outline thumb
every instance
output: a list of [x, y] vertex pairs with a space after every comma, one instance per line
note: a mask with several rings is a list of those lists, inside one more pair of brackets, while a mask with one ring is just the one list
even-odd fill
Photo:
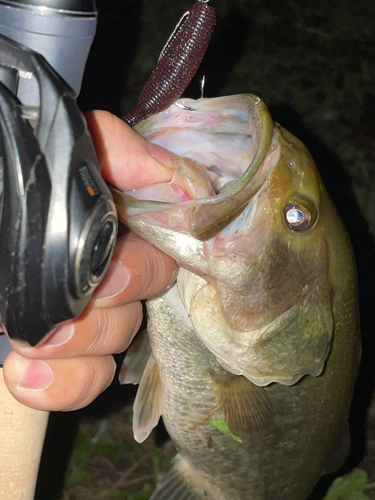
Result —
[[86, 114], [87, 124], [93, 140], [102, 174], [105, 179], [122, 190], [129, 190], [161, 182], [167, 182], [172, 179], [171, 158], [177, 156], [162, 147], [150, 143], [146, 140], [119, 118], [106, 111], [92, 111]]

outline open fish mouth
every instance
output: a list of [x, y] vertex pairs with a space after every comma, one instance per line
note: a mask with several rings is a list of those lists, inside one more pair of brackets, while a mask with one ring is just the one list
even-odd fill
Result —
[[[262, 172], [262, 166], [272, 145], [274, 134], [274, 125], [267, 107], [259, 97], [248, 94], [197, 100], [181, 99], [165, 111], [149, 118], [137, 126], [136, 130], [147, 139], [154, 143], [172, 150], [179, 157], [186, 157], [193, 161], [195, 165], [183, 169], [183, 187], [174, 180], [162, 189], [160, 185], [150, 186], [125, 193], [110, 185], [116, 203], [134, 209], [144, 211], [160, 211], [176, 205], [189, 205], [189, 232], [195, 238], [204, 241], [214, 236], [236, 218], [257, 192], [266, 179], [266, 172]], [[195, 175], [202, 177], [200, 183], [206, 184], [206, 190], [191, 189], [191, 184], [198, 185]], [[176, 170], [181, 171], [181, 164], [176, 157]]]

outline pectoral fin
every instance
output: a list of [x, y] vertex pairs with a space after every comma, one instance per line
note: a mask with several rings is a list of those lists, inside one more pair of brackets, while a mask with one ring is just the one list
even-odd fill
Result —
[[135, 338], [127, 351], [125, 358], [122, 364], [119, 376], [119, 380], [120, 384], [132, 384], [136, 385], [140, 383], [144, 371], [151, 352], [148, 337], [147, 330], [145, 329]]
[[225, 421], [232, 432], [242, 434], [249, 434], [253, 436], [263, 437], [268, 435], [272, 429], [274, 417], [271, 401], [269, 399], [266, 390], [262, 387], [257, 386], [243, 376], [237, 376], [229, 374], [219, 374], [210, 372], [218, 404], [223, 412]]
[[133, 431], [134, 437], [137, 442], [142, 442], [148, 437], [152, 430], [157, 424], [161, 415], [162, 405], [162, 390], [158, 367], [153, 355], [151, 354], [145, 368], [137, 393], [133, 408]]

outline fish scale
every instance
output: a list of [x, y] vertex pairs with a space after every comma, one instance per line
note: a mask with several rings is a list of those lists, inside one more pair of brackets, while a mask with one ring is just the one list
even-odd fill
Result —
[[[143, 374], [135, 402], [133, 428], [136, 439], [142, 440], [149, 434], [161, 415], [170, 436], [179, 451], [174, 467], [159, 484], [150, 500], [305, 500], [321, 476], [338, 468], [346, 458], [348, 438], [348, 415], [360, 358], [359, 319], [355, 264], [349, 238], [321, 180], [311, 157], [301, 142], [278, 125], [270, 126], [270, 114], [258, 97], [244, 95], [194, 101], [189, 111], [174, 106], [140, 124], [143, 135], [161, 139], [173, 152], [176, 139], [179, 154], [189, 156], [193, 146], [177, 136], [172, 121], [181, 119], [181, 114], [199, 112], [200, 120], [195, 120], [195, 132], [199, 135], [199, 122], [207, 130], [204, 112], [208, 113], [212, 127], [208, 158], [224, 130], [236, 134], [236, 110], [246, 111], [253, 142], [248, 168], [227, 190], [209, 198], [167, 203], [132, 198], [131, 194], [113, 190], [120, 219], [139, 235], [177, 260], [181, 267], [176, 284], [161, 295], [148, 301], [148, 330], [153, 368]], [[306, 222], [298, 229], [299, 220], [286, 218], [288, 207], [298, 211]], [[168, 215], [172, 210], [181, 210], [183, 217], [171, 228]], [[234, 140], [234, 147], [227, 152], [227, 158], [246, 155]], [[209, 160], [204, 161], [204, 148], [200, 146], [200, 166], [211, 167]], [[151, 378], [158, 401], [146, 389]], [[125, 374], [137, 370], [125, 360]], [[209, 419], [222, 422], [221, 430], [210, 425]], [[194, 169], [194, 159], [190, 157], [186, 168]], [[230, 432], [240, 438], [242, 443], [232, 439]], [[242, 121], [238, 134], [244, 134]], [[153, 186], [157, 200], [158, 184]]]
[[[177, 448], [191, 467], [191, 473], [214, 485], [206, 498], [242, 500], [283, 500], [296, 499], [305, 500], [329, 461], [329, 450], [335, 449], [346, 429], [345, 425], [340, 425], [335, 415], [348, 414], [348, 399], [344, 394], [353, 383], [350, 377], [344, 382], [342, 391], [335, 391], [336, 381], [329, 376], [330, 364], [341, 361], [347, 346], [335, 345], [326, 369], [328, 375], [315, 378], [307, 377], [291, 387], [274, 384], [266, 388], [270, 395], [275, 413], [275, 426], [270, 437], [263, 439], [244, 439], [242, 445], [213, 429], [206, 421], [190, 432], [185, 430], [211, 411], [217, 404], [209, 375], [202, 377], [202, 372], [219, 367], [213, 356], [207, 351], [196, 336], [187, 317], [178, 319], [168, 303], [176, 300], [176, 290], [172, 289], [161, 297], [148, 301], [148, 315], [151, 346], [160, 368], [163, 387], [164, 423]], [[212, 437], [212, 447], [206, 446], [209, 433]], [[352, 352], [355, 352], [355, 339], [352, 339]], [[305, 456], [307, 450], [314, 461]], [[341, 317], [343, 323], [351, 318]], [[304, 462], [301, 468], [301, 456]]]

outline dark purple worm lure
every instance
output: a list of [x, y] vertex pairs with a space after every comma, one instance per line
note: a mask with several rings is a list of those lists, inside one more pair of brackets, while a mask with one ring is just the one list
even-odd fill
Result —
[[187, 88], [198, 69], [207, 49], [214, 26], [216, 17], [214, 8], [208, 6], [208, 0], [198, 0], [180, 21], [170, 39], [167, 43], [160, 56], [157, 64], [141, 92], [137, 106], [122, 118], [132, 127], [149, 116], [165, 110], [179, 98]]

